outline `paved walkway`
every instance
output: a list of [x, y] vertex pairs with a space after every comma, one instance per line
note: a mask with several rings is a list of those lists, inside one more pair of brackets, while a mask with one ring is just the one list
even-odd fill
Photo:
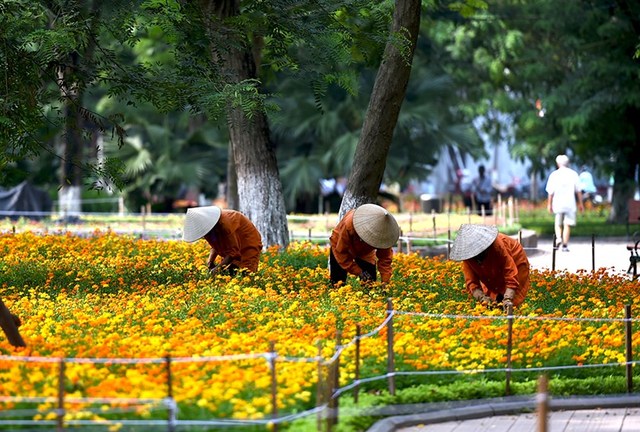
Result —
[[[372, 426], [367, 432], [542, 432], [537, 413], [535, 398], [500, 398], [495, 400], [470, 401], [455, 404], [426, 404], [418, 406], [404, 407], [405, 412], [392, 413]], [[613, 397], [557, 399], [550, 398], [546, 432], [640, 432], [640, 394]], [[569, 252], [553, 251], [551, 238], [538, 239], [537, 247], [525, 247], [533, 269], [575, 272], [604, 268], [610, 273], [632, 277], [628, 274], [630, 253], [626, 248], [627, 242], [625, 238], [596, 238], [572, 238], [569, 247]]]
[[546, 417], [546, 430], [536, 411], [537, 406], [536, 397], [509, 397], [484, 400], [437, 404], [424, 404], [411, 407], [416, 413], [388, 417], [374, 424], [367, 432], [615, 432], [640, 432], [640, 396], [636, 394], [604, 397], [570, 398], [549, 399], [549, 410]]
[[[634, 408], [620, 408], [618, 409], [607, 409], [551, 412], [547, 417], [546, 430], [550, 432], [615, 432], [640, 432], [640, 409]], [[418, 426], [400, 429], [398, 431], [407, 432], [494, 432], [500, 431], [519, 432], [539, 432], [541, 427], [537, 413], [514, 415], [491, 417], [468, 421], [451, 421], [425, 426]]]
[[553, 250], [551, 237], [538, 239], [537, 247], [525, 247], [532, 267], [541, 270], [546, 269], [565, 270], [571, 272], [576, 272], [580, 270], [590, 271], [594, 269], [606, 268], [609, 272], [617, 274], [626, 274], [630, 264], [629, 259], [630, 253], [626, 248], [628, 241], [624, 238], [593, 238], [579, 238], [571, 239], [569, 246], [569, 252], [564, 252], [560, 250]]

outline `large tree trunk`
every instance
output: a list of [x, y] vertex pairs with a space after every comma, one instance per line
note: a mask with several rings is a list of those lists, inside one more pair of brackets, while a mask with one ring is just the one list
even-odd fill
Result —
[[632, 131], [629, 136], [635, 138], [635, 141], [630, 143], [617, 157], [617, 161], [614, 168], [614, 181], [611, 212], [608, 219], [608, 222], [620, 224], [627, 224], [629, 215], [628, 201], [633, 198], [638, 187], [637, 170], [640, 164], [640, 126], [637, 121], [640, 111], [636, 109], [628, 109], [625, 114]]
[[[254, 223], [261, 234], [264, 246], [278, 245], [284, 247], [288, 246], [289, 238], [285, 205], [275, 152], [271, 140], [266, 114], [260, 111], [253, 114], [252, 118], [248, 119], [242, 108], [230, 107], [227, 115], [235, 167], [239, 209]], [[229, 79], [235, 83], [257, 78], [255, 56], [252, 45], [248, 40], [244, 46], [236, 45], [220, 51], [212, 46], [212, 55], [214, 62], [221, 60]], [[235, 16], [239, 13], [239, 0], [203, 1], [204, 9], [211, 11], [221, 20]]]
[[79, 217], [81, 211], [82, 165], [84, 158], [82, 132], [82, 119], [79, 109], [82, 99], [82, 95], [78, 88], [78, 83], [74, 72], [79, 66], [79, 53], [70, 53], [69, 58], [69, 66], [60, 69], [58, 76], [62, 99], [64, 100], [65, 130], [62, 137], [63, 155], [60, 176], [60, 186], [58, 197], [60, 217], [65, 220]]
[[94, 35], [96, 34], [99, 21], [100, 2], [87, 0], [78, 2], [78, 9], [82, 16], [91, 16], [91, 22], [89, 42], [83, 52], [70, 52], [65, 65], [61, 66], [58, 71], [58, 84], [64, 104], [65, 126], [62, 142], [64, 147], [62, 165], [60, 174], [59, 211], [63, 219], [78, 218], [82, 210], [82, 201], [81, 197], [86, 159], [84, 147], [89, 144], [83, 136], [85, 118], [82, 114], [82, 104], [84, 96], [84, 90], [83, 80], [87, 80], [78, 71], [90, 67], [96, 46]]
[[237, 184], [237, 180], [235, 160], [233, 154], [233, 146], [231, 141], [228, 145], [229, 152], [228, 150], [227, 176], [226, 181], [226, 200], [228, 208], [232, 209], [239, 210], [239, 201]]
[[349, 210], [363, 204], [375, 202], [383, 178], [387, 158], [397, 120], [405, 94], [411, 71], [411, 65], [418, 35], [420, 23], [421, 0], [397, 0], [393, 18], [392, 32], [401, 34], [410, 42], [406, 54], [401, 53], [396, 45], [391, 42], [387, 43], [382, 61], [374, 85], [359, 141], [356, 148], [353, 164], [339, 214], [340, 218]]
[[249, 120], [241, 109], [234, 109], [228, 115], [229, 119], [230, 137], [233, 144], [239, 205], [239, 210], [252, 220], [261, 234], [265, 246], [279, 245], [285, 247], [289, 244], [289, 237], [284, 199], [274, 150], [269, 137], [269, 131], [265, 115], [261, 113], [256, 114], [253, 119]]

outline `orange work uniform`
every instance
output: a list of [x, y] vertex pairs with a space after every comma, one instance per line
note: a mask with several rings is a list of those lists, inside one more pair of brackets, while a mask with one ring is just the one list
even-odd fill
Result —
[[524, 249], [518, 241], [504, 234], [500, 233], [496, 239], [489, 247], [483, 261], [479, 262], [473, 258], [463, 261], [462, 266], [465, 279], [466, 287], [471, 294], [475, 289], [480, 289], [495, 300], [498, 295], [504, 294], [506, 289], [510, 288], [515, 291], [513, 302], [514, 306], [518, 306], [523, 302], [530, 287], [529, 273], [530, 265]]
[[382, 282], [388, 282], [392, 274], [392, 266], [393, 248], [377, 249], [364, 242], [357, 234], [354, 227], [353, 220], [355, 209], [352, 209], [343, 217], [333, 230], [330, 239], [330, 244], [331, 250], [337, 262], [345, 271], [356, 276], [360, 276], [362, 270], [356, 262], [356, 257], [365, 261], [378, 269]]
[[256, 227], [246, 216], [239, 212], [234, 210], [222, 209], [220, 218], [212, 230], [214, 236], [209, 236], [205, 237], [212, 249], [213, 256], [219, 255], [223, 257], [231, 257], [232, 261], [229, 265], [234, 265], [240, 268], [245, 268], [254, 272], [257, 270], [261, 251], [263, 247], [260, 234]]

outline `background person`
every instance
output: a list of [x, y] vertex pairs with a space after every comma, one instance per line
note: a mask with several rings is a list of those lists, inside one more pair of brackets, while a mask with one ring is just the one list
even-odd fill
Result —
[[468, 169], [457, 170], [458, 180], [460, 193], [462, 196], [464, 208], [473, 211], [474, 204], [473, 203], [473, 179]]
[[518, 306], [522, 304], [530, 287], [530, 265], [526, 254], [522, 246], [517, 240], [498, 232], [497, 227], [493, 226], [473, 224], [462, 224], [451, 247], [450, 258], [455, 261], [462, 261], [462, 268], [465, 279], [465, 287], [475, 300], [489, 306], [497, 305], [501, 303], [507, 312], [509, 306]]
[[476, 210], [477, 214], [492, 215], [492, 199], [493, 187], [491, 179], [486, 174], [486, 169], [484, 165], [478, 165], [478, 176], [473, 181], [472, 187], [473, 191]]
[[355, 209], [349, 210], [333, 230], [330, 239], [329, 262], [331, 284], [345, 283], [348, 273], [356, 276], [366, 282], [372, 282], [377, 280], [377, 269], [380, 273], [381, 282], [386, 283], [390, 280], [392, 273], [393, 246], [398, 240], [400, 233], [400, 229], [394, 217], [383, 207], [373, 204], [365, 204]]
[[[222, 272], [234, 275], [238, 269], [245, 269], [252, 272], [257, 270], [262, 249], [261, 235], [253, 223], [244, 215], [238, 211], [225, 209], [216, 206], [193, 207], [187, 210], [184, 226], [183, 239], [188, 242], [193, 242], [203, 238], [208, 242], [211, 248], [207, 263], [212, 275]], [[218, 256], [222, 257], [221, 263], [215, 264]]]
[[593, 203], [597, 202], [596, 198], [597, 190], [592, 174], [589, 171], [587, 167], [583, 165], [580, 172], [579, 176], [580, 188], [582, 195], [583, 203], [586, 201], [590, 201]]
[[548, 202], [547, 207], [549, 212], [555, 214], [554, 228], [556, 237], [556, 243], [553, 248], [558, 248], [561, 242], [563, 251], [568, 252], [568, 246], [571, 226], [575, 226], [577, 220], [576, 216], [577, 210], [577, 206], [582, 212], [584, 210], [583, 201], [579, 177], [576, 171], [568, 167], [569, 163], [568, 156], [561, 154], [556, 157], [557, 169], [550, 174], [545, 189], [548, 194]]

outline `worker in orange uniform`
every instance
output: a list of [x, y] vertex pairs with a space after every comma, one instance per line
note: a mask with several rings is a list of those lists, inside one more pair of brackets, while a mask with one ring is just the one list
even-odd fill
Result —
[[393, 246], [398, 240], [400, 233], [400, 229], [394, 217], [383, 207], [373, 204], [365, 204], [355, 209], [349, 210], [333, 230], [330, 239], [329, 264], [330, 268], [330, 279], [333, 285], [346, 282], [347, 275], [351, 274], [358, 277], [365, 282], [373, 282], [377, 280], [377, 269], [380, 273], [381, 282], [386, 283], [390, 280], [392, 273]]
[[[234, 210], [222, 209], [216, 206], [188, 208], [184, 224], [183, 241], [193, 242], [203, 238], [208, 242], [211, 248], [207, 263], [211, 274], [226, 273], [234, 276], [239, 269], [245, 269], [254, 273], [258, 267], [261, 252], [263, 247], [260, 233], [252, 222], [243, 214]], [[216, 264], [218, 256], [222, 257], [221, 261]]]
[[470, 292], [474, 299], [488, 306], [495, 306], [501, 304], [506, 312], [510, 306], [518, 306], [523, 303], [530, 285], [530, 265], [522, 245], [516, 240], [499, 232], [496, 226], [469, 224], [462, 224], [451, 247], [450, 259], [457, 261], [462, 261], [462, 267], [465, 279], [466, 289]]

